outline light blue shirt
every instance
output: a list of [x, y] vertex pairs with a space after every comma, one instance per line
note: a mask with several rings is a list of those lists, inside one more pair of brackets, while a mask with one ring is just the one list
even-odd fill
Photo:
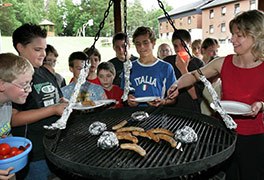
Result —
[[[87, 81], [83, 84], [82, 85], [80, 91], [87, 91], [85, 92], [89, 93], [89, 97], [92, 101], [106, 99], [106, 96], [103, 88], [99, 85], [91, 83]], [[64, 97], [69, 100], [73, 94], [76, 83], [73, 82], [68, 85], [61, 88], [61, 92], [62, 91]]]

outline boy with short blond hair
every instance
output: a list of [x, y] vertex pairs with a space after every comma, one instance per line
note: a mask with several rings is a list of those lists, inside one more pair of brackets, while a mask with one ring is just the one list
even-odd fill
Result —
[[[0, 55], [0, 137], [4, 137], [9, 135], [11, 130], [10, 124], [12, 113], [12, 102], [20, 104], [24, 104], [28, 95], [31, 90], [31, 86], [30, 82], [31, 82], [34, 71], [33, 67], [30, 62], [26, 59], [22, 57], [17, 56], [11, 53], [4, 53]], [[15, 175], [9, 173], [13, 168], [11, 167], [5, 170], [0, 170], [0, 179], [9, 179]]]

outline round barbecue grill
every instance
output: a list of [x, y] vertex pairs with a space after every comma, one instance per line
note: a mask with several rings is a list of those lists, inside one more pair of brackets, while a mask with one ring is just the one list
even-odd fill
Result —
[[[234, 151], [236, 139], [236, 134], [225, 127], [220, 120], [200, 114], [167, 107], [160, 107], [158, 108], [128, 108], [107, 110], [99, 113], [94, 113], [90, 114], [86, 113], [73, 113], [70, 117], [67, 123], [67, 128], [63, 130], [49, 131], [44, 138], [44, 145], [47, 157], [52, 163], [68, 172], [92, 179], [164, 179], [182, 176], [202, 171], [214, 166], [226, 160]], [[128, 150], [123, 150], [118, 147], [112, 149], [106, 150], [97, 147], [97, 141], [100, 136], [93, 136], [89, 133], [88, 129], [91, 123], [98, 121], [105, 123], [110, 131], [112, 127], [125, 119], [129, 121], [129, 126], [135, 126], [144, 128], [146, 130], [154, 128], [164, 128], [174, 132], [186, 126], [192, 127], [198, 136], [198, 142], [182, 145], [183, 151], [171, 147], [169, 143], [165, 141], [157, 143], [146, 138], [139, 138], [138, 145], [145, 149], [147, 153], [144, 157], [140, 156], [136, 152]], [[130, 121], [132, 113], [138, 111], [143, 111], [148, 112], [149, 116], [145, 121], [139, 122]]]

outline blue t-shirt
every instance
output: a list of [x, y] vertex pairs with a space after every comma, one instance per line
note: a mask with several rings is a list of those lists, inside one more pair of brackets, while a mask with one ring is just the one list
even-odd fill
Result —
[[[154, 64], [146, 65], [139, 62], [139, 58], [137, 60], [132, 62], [132, 66], [131, 70], [130, 79], [131, 87], [135, 89], [135, 90], [132, 94], [136, 97], [159, 96], [157, 97], [164, 98], [166, 95], [166, 93], [169, 88], [176, 80], [176, 79], [173, 68], [170, 64], [160, 59], [156, 59], [158, 60], [153, 63]], [[122, 88], [124, 88], [124, 79], [123, 77], [122, 84]]]
[[[83, 84], [82, 85], [80, 91], [84, 91], [88, 93], [89, 93], [89, 97], [92, 101], [106, 99], [106, 96], [103, 88], [99, 85], [94, 84], [87, 81]], [[76, 83], [73, 82], [68, 85], [61, 88], [63, 95], [66, 99], [70, 100], [71, 97], [74, 91], [74, 90]]]

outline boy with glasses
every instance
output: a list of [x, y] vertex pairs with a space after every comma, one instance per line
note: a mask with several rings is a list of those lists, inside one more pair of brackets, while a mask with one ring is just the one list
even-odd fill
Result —
[[[25, 103], [28, 95], [32, 90], [31, 85], [32, 76], [34, 72], [33, 68], [29, 61], [22, 57], [17, 56], [11, 53], [4, 53], [0, 55], [0, 121], [0, 136], [5, 137], [10, 134], [11, 128], [10, 124], [12, 113], [12, 102], [16, 103], [21, 104]], [[11, 167], [6, 170], [0, 170], [0, 179], [9, 179], [15, 175], [9, 173], [13, 168]]]

